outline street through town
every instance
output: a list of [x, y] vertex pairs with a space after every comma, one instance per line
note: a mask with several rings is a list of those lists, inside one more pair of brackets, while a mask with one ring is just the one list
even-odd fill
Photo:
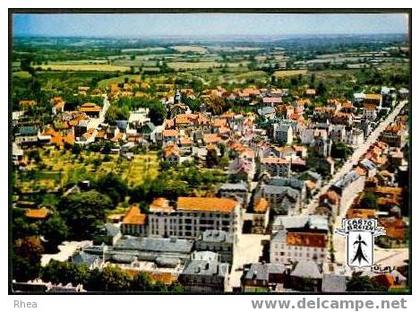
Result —
[[402, 108], [406, 105], [408, 101], [401, 101], [394, 109], [376, 128], [368, 137], [363, 144], [356, 148], [351, 156], [345, 163], [320, 190], [310, 201], [303, 210], [303, 214], [313, 214], [318, 204], [319, 196], [327, 192], [330, 187], [343, 176], [351, 170], [354, 164], [358, 162], [361, 156], [365, 154], [371, 145], [375, 143], [378, 139], [380, 135], [386, 128], [389, 124], [395, 120]]

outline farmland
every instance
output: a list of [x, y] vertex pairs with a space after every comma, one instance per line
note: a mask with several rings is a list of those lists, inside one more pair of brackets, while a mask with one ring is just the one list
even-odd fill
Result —
[[100, 88], [104, 88], [108, 86], [113, 83], [123, 83], [127, 78], [130, 82], [130, 80], [137, 80], [139, 79], [139, 75], [122, 75], [124, 76], [120, 76], [102, 80], [98, 82], [98, 87]]
[[190, 52], [199, 53], [206, 53], [207, 51], [208, 50], [204, 47], [198, 46], [187, 46], [181, 45], [179, 46], [172, 46], [171, 48], [179, 52], [184, 53]]
[[60, 151], [52, 148], [42, 150], [40, 154], [41, 162], [29, 164], [27, 172], [33, 172], [30, 174], [23, 172], [17, 176], [17, 182], [16, 186], [23, 191], [55, 189], [55, 188], [87, 179], [93, 179], [111, 172], [120, 176], [130, 186], [141, 185], [146, 178], [155, 179], [158, 173], [158, 161], [156, 153], [150, 153], [142, 155], [135, 155], [134, 159], [129, 161], [116, 155], [109, 155], [105, 157], [99, 153], [84, 151], [79, 155], [75, 155], [68, 151], [64, 150]]
[[277, 77], [277, 78], [281, 78], [295, 76], [308, 74], [306, 73], [309, 71], [305, 70], [283, 70], [281, 71], [276, 71], [273, 75]]
[[187, 69], [203, 69], [215, 67], [219, 65], [221, 65], [217, 62], [169, 62], [168, 65], [171, 69], [172, 68], [176, 70]]
[[48, 64], [46, 65], [40, 65], [38, 66], [41, 70], [46, 71], [50, 70], [53, 71], [82, 71], [115, 72], [122, 72], [129, 71], [131, 67], [106, 64]]

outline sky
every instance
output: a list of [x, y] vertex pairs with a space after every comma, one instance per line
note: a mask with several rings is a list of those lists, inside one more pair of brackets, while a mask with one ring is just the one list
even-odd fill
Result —
[[21, 14], [13, 14], [13, 35], [18, 36], [60, 36], [127, 37], [180, 36], [245, 35], [269, 35], [312, 34], [355, 34], [408, 33], [408, 15], [383, 13], [379, 14], [258, 14], [244, 13], [240, 14], [216, 13], [149, 14], [79, 14], [72, 13], [62, 14]]

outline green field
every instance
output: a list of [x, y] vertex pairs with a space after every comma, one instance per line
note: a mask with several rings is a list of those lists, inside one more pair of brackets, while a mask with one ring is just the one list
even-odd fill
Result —
[[294, 76], [303, 75], [307, 74], [309, 72], [306, 70], [280, 70], [282, 71], [277, 71], [272, 74], [278, 78], [281, 78]]
[[139, 75], [122, 75], [124, 76], [120, 76], [102, 80], [98, 82], [98, 86], [99, 88], [103, 88], [107, 87], [111, 84], [116, 83], [122, 83], [124, 82], [126, 78], [130, 81], [133, 80], [139, 80]]
[[19, 172], [16, 185], [23, 191], [27, 191], [43, 189], [48, 190], [71, 183], [75, 183], [87, 179], [95, 179], [99, 176], [112, 172], [118, 175], [131, 186], [142, 184], [146, 178], [153, 179], [157, 177], [159, 165], [157, 154], [152, 152], [142, 155], [137, 155], [130, 161], [117, 155], [109, 155], [109, 161], [104, 161], [104, 155], [92, 152], [83, 152], [78, 156], [74, 155], [69, 151], [60, 151], [52, 148], [39, 151], [42, 161], [42, 165], [38, 164], [30, 164], [27, 169], [31, 174]]
[[22, 79], [30, 79], [32, 76], [29, 72], [25, 71], [16, 71], [18, 72], [13, 72], [12, 75], [14, 77]]
[[167, 49], [163, 47], [149, 47], [145, 48], [133, 48], [121, 49], [121, 53], [140, 52], [142, 53], [147, 52], [159, 52], [166, 51]]
[[176, 70], [195, 69], [205, 69], [215, 67], [220, 65], [220, 63], [216, 62], [168, 62], [168, 67], [172, 68]]
[[264, 80], [268, 78], [268, 74], [266, 72], [262, 71], [243, 71], [245, 72], [234, 73], [236, 72], [220, 75], [219, 76], [219, 81], [222, 82], [235, 82], [240, 83], [245, 81], [248, 79], [259, 79]]
[[40, 65], [36, 67], [40, 69], [46, 71], [46, 70], [57, 71], [95, 71], [110, 72], [114, 71], [115, 72], [120, 71], [122, 72], [129, 71], [131, 67], [106, 64], [50, 64], [46, 65]]
[[[104, 59], [91, 59], [93, 60], [87, 59], [83, 59], [85, 60], [74, 60], [58, 61], [54, 61], [50, 62], [45, 66], [52, 65], [77, 65], [96, 64], [107, 64], [108, 60]], [[35, 65], [34, 65], [35, 67], [37, 66]]]

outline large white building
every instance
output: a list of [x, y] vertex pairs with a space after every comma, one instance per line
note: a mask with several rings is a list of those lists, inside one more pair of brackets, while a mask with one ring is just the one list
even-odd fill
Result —
[[317, 263], [321, 263], [325, 262], [328, 255], [328, 222], [325, 217], [317, 216], [306, 216], [296, 217], [278, 217], [277, 222], [276, 231], [271, 238], [270, 247], [270, 262], [277, 264], [285, 264], [293, 262], [308, 261], [313, 261]]
[[363, 117], [368, 120], [371, 121], [375, 121], [377, 117], [377, 109], [375, 104], [365, 104], [364, 106], [363, 113]]
[[148, 227], [149, 235], [153, 236], [187, 238], [197, 238], [204, 232], [208, 230], [221, 230], [231, 235], [235, 234], [241, 229], [240, 218], [240, 202], [229, 198], [201, 197], [179, 197], [176, 203], [176, 207], [171, 206], [168, 200], [161, 198], [155, 200], [149, 207], [148, 222]]

